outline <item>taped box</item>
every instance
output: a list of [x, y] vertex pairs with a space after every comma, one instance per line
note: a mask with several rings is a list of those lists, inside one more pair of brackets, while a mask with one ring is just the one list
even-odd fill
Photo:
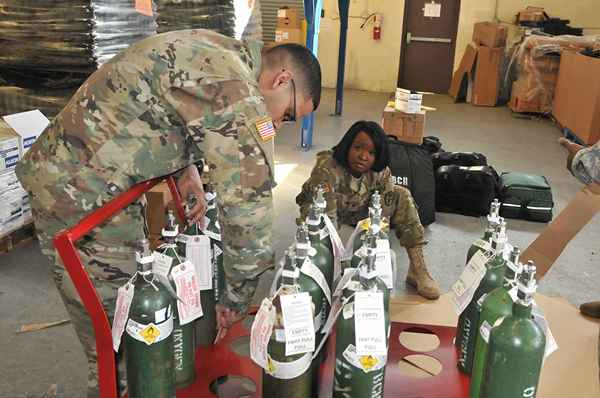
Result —
[[494, 48], [505, 47], [508, 34], [508, 28], [498, 23], [490, 22], [480, 22], [475, 24], [473, 34], [473, 42], [478, 45]]
[[300, 28], [280, 28], [279, 26], [275, 32], [275, 41], [277, 44], [292, 43], [304, 45], [304, 39], [302, 31]]
[[401, 141], [418, 145], [422, 144], [424, 132], [425, 120], [425, 111], [421, 111], [417, 113], [407, 113], [389, 106], [384, 109], [383, 116], [383, 128], [386, 134], [397, 137]]
[[15, 133], [14, 133], [10, 127], [1, 121], [0, 122], [0, 172], [14, 169], [20, 157], [19, 142], [19, 136]]
[[277, 28], [301, 28], [301, 17], [299, 9], [287, 7], [283, 7], [278, 9], [277, 16]]

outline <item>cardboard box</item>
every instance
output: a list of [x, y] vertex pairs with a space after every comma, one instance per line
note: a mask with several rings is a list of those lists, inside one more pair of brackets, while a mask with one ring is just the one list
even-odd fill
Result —
[[474, 80], [472, 101], [473, 105], [482, 106], [496, 106], [498, 98], [500, 86], [500, 72], [504, 50], [503, 48], [492, 48], [483, 46], [479, 46], [477, 50], [477, 60], [475, 70], [475, 76]]
[[417, 93], [401, 88], [397, 88], [395, 96], [395, 108], [406, 113], [416, 113], [421, 112], [422, 103], [423, 97], [423, 93]]
[[475, 24], [473, 34], [473, 41], [475, 44], [494, 48], [499, 47], [505, 47], [507, 39], [508, 31], [507, 27], [498, 23], [490, 22], [481, 22]]
[[382, 126], [385, 132], [396, 137], [401, 141], [421, 145], [423, 140], [425, 120], [425, 112], [423, 111], [416, 113], [407, 113], [388, 106], [384, 110]]
[[[149, 231], [151, 235], [160, 235], [165, 223], [167, 210], [171, 209], [175, 210], [175, 206], [169, 189], [167, 184], [163, 182], [157, 185], [145, 194], [147, 203], [146, 216]], [[181, 229], [184, 225], [178, 215], [177, 211], [175, 211], [175, 215], [180, 226]]]
[[538, 22], [546, 20], [548, 17], [545, 12], [543, 7], [528, 6], [525, 10], [520, 11], [517, 15], [517, 23], [524, 22]]
[[2, 123], [0, 126], [0, 172], [7, 170], [14, 170], [17, 163], [20, 158], [19, 141], [19, 136], [13, 132], [11, 128]]
[[19, 137], [20, 157], [21, 155], [21, 159], [49, 124], [51, 122], [38, 110], [29, 111], [3, 116], [4, 121], [8, 124]]
[[301, 15], [299, 10], [295, 8], [283, 7], [278, 9], [277, 16], [277, 28], [301, 28]]
[[277, 44], [290, 43], [294, 43], [304, 45], [304, 39], [302, 31], [300, 28], [280, 28], [278, 27], [275, 32], [275, 41]]
[[454, 73], [449, 92], [449, 94], [456, 102], [461, 101], [465, 101], [467, 97], [467, 93], [469, 85], [469, 77], [473, 74], [473, 70], [476, 62], [477, 54], [477, 50], [473, 45], [468, 44], [458, 69]]
[[560, 67], [558, 80], [555, 91], [552, 113], [559, 124], [569, 129], [579, 138], [587, 144], [592, 145], [600, 140], [600, 59], [595, 58], [572, 52], [563, 52]]

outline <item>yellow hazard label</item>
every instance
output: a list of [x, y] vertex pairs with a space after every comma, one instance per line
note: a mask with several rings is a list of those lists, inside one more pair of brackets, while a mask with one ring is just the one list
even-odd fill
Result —
[[140, 335], [144, 340], [147, 344], [153, 344], [157, 339], [160, 335], [160, 330], [155, 326], [151, 324], [139, 332]]
[[362, 230], [367, 231], [369, 230], [370, 224], [370, 219], [366, 218], [368, 219], [366, 219], [359, 221], [359, 225]]
[[276, 369], [272, 360], [270, 356], [268, 356], [267, 361], [267, 373], [271, 374], [275, 372]]
[[375, 357], [374, 357], [370, 355], [368, 356], [362, 356], [358, 359], [361, 365], [365, 371], [368, 371], [374, 367], [379, 363], [379, 360]]

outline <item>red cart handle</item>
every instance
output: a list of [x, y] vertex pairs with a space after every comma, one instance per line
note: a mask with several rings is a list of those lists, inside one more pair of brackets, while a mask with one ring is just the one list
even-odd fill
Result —
[[95, 228], [132, 203], [164, 179], [166, 179], [179, 215], [182, 220], [186, 219], [177, 185], [173, 176], [167, 176], [145, 181], [136, 185], [85, 217], [76, 225], [57, 235], [54, 240], [54, 245], [92, 321], [96, 342], [100, 398], [117, 398], [116, 367], [113, 349], [111, 326], [98, 294], [87, 273], [82, 263], [74, 243]]

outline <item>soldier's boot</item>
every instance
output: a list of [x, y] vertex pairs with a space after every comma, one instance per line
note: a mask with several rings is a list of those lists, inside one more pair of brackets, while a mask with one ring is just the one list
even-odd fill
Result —
[[580, 306], [580, 309], [581, 313], [587, 316], [595, 318], [600, 318], [600, 301], [595, 301], [591, 302], [585, 303]]
[[430, 300], [434, 300], [438, 299], [440, 295], [440, 291], [438, 283], [432, 278], [427, 269], [424, 258], [422, 246], [406, 249], [410, 260], [410, 264], [406, 279], [406, 283], [416, 288], [419, 295]]

